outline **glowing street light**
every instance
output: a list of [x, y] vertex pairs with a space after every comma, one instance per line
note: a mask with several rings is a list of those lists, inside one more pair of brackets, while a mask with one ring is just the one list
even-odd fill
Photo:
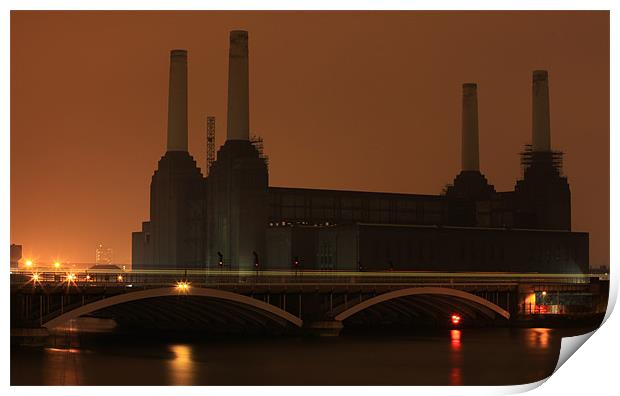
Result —
[[61, 265], [62, 264], [58, 261], [55, 261], [53, 264], [53, 265], [55, 269], [59, 269]]
[[543, 297], [547, 295], [547, 292], [546, 291], [542, 291], [542, 295]]
[[121, 282], [123, 281], [123, 279], [122, 275], [118, 275], [117, 278], [118, 281]]
[[40, 278], [39, 274], [37, 273], [33, 273], [31, 277], [31, 280], [35, 283], [39, 282]]
[[66, 278], [68, 282], [72, 282], [76, 280], [77, 278], [75, 274], [73, 273], [69, 273]]
[[179, 292], [184, 292], [184, 293], [188, 291], [190, 286], [189, 282], [183, 281], [181, 282], [177, 282], [177, 283], [176, 287]]
[[26, 267], [32, 267], [33, 265], [33, 261], [31, 260], [27, 260], [25, 263]]

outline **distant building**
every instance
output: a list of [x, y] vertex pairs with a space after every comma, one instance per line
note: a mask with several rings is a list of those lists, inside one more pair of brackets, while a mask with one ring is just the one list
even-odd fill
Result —
[[[267, 160], [261, 149], [250, 137], [249, 110], [248, 35], [244, 30], [230, 33], [227, 136], [205, 178], [187, 150], [187, 53], [181, 50], [171, 51], [167, 149], [151, 180], [150, 219], [142, 224], [142, 231], [132, 233], [132, 262], [136, 269], [181, 268], [207, 268], [248, 269], [293, 268], [353, 270], [484, 271], [557, 273], [589, 273], [589, 234], [571, 230], [571, 199], [569, 181], [562, 173], [562, 153], [551, 149], [548, 74], [543, 70], [534, 71], [532, 78], [532, 141], [521, 154], [522, 177], [511, 191], [497, 191], [480, 170], [477, 85], [470, 82], [462, 86], [461, 170], [452, 182], [438, 195], [405, 194], [293, 188], [270, 186]], [[385, 170], [387, 177], [407, 175], [412, 171], [405, 169]]]
[[17, 268], [19, 260], [22, 258], [22, 245], [11, 244], [10, 247], [10, 268]]
[[113, 260], [113, 250], [109, 247], [106, 246], [101, 243], [100, 242], [97, 246], [96, 251], [96, 258], [95, 263], [98, 264], [111, 264]]
[[136, 232], [132, 232], [132, 260], [131, 262], [132, 268], [146, 268], [150, 266], [153, 261], [152, 256], [151, 234], [150, 227], [151, 223], [148, 221], [142, 223], [141, 231]]

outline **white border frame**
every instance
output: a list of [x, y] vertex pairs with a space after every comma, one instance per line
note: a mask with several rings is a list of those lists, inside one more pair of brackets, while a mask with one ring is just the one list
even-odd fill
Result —
[[[10, 0], [2, 2], [0, 18], [1, 73], [0, 136], [0, 180], [6, 181], [1, 185], [0, 204], [3, 212], [0, 233], [6, 244], [0, 244], [0, 257], [8, 258], [10, 234], [9, 210], [10, 146], [10, 72], [9, 68], [10, 40], [10, 10], [68, 10], [198, 10], [203, 9], [226, 10], [357, 10], [579, 10], [610, 10], [611, 38], [611, 96], [610, 153], [619, 152], [617, 99], [620, 86], [613, 70], [619, 70], [618, 49], [614, 45], [618, 43], [618, 16], [616, 12], [620, 9], [618, 1], [534, 0], [509, 1], [473, 0], [408, 0], [352, 0], [276, 1], [243, 1], [239, 0], [219, 1], [164, 1], [160, 0], [142, 1], [131, 0], [89, 1], [21, 1]], [[609, 318], [618, 294], [618, 278], [615, 273], [618, 256], [617, 250], [618, 234], [617, 229], [619, 214], [613, 204], [619, 196], [618, 173], [620, 166], [620, 156], [610, 155], [611, 228], [610, 237], [611, 252], [610, 261], [611, 286], [609, 307], [604, 325], [594, 334], [587, 347], [583, 348], [558, 371], [551, 376], [547, 384], [535, 391], [555, 394], [614, 393], [617, 371], [614, 363], [619, 351], [617, 336], [620, 332], [620, 322], [616, 316]], [[287, 387], [262, 387], [256, 390], [245, 387], [209, 387], [210, 394], [245, 394], [249, 392], [266, 391], [273, 395], [332, 393], [353, 392], [361, 396], [387, 391], [393, 394], [409, 396], [413, 392], [421, 391], [425, 394], [497, 394], [522, 392], [535, 388], [546, 381], [537, 383], [510, 387], [391, 387], [383, 389], [372, 387], [322, 387], [318, 389], [311, 387], [291, 389]], [[87, 391], [96, 395], [111, 392], [107, 387], [92, 387], [87, 390], [83, 387], [12, 387], [10, 391], [19, 394], [42, 392], [52, 395], [78, 394]], [[9, 323], [5, 319], [1, 337], [6, 343], [0, 374], [3, 384], [8, 388], [10, 382], [8, 345], [9, 335]], [[154, 395], [170, 394], [179, 390], [171, 387], [124, 387], [123, 392], [148, 392]], [[2, 318], [9, 318], [9, 303], [6, 294], [0, 305]], [[185, 394], [204, 395], [205, 389], [198, 387], [183, 388]], [[9, 280], [6, 276], [4, 290], [9, 291]]]

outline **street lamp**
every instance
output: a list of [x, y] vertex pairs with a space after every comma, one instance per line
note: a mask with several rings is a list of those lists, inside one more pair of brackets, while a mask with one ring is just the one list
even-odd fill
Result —
[[187, 293], [189, 290], [190, 285], [189, 282], [185, 281], [180, 281], [182, 282], [177, 282], [177, 286], [176, 287], [178, 292], [183, 293]]
[[218, 251], [217, 253], [218, 257], [218, 265], [221, 271], [222, 268], [223, 269], [224, 262], [223, 255], [222, 253]]
[[254, 251], [253, 250], [254, 261], [254, 265], [256, 272], [257, 277], [258, 277], [259, 271], [259, 259], [258, 254]]

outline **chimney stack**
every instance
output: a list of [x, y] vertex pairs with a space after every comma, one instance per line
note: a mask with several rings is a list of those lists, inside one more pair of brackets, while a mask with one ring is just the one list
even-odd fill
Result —
[[187, 107], [187, 50], [174, 49], [170, 53], [169, 91], [168, 110], [167, 151], [187, 151], [188, 147], [188, 130]]
[[478, 140], [479, 142], [478, 119], [477, 85], [474, 83], [465, 83], [463, 86], [462, 109], [462, 171], [479, 171], [479, 151]]
[[248, 63], [248, 31], [235, 30], [230, 32], [229, 64], [228, 87], [228, 103], [227, 126], [227, 140], [249, 140], [249, 86]]
[[548, 79], [548, 72], [545, 70], [537, 70], [533, 72], [532, 99], [532, 150], [535, 152], [549, 152], [551, 149], [550, 122], [549, 96]]

